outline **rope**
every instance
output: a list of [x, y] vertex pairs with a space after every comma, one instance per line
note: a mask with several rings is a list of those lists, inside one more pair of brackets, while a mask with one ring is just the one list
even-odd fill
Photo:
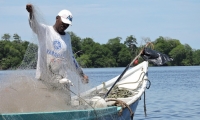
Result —
[[150, 89], [151, 83], [149, 79], [147, 79], [147, 80], [149, 84], [150, 85], [145, 87], [148, 89]]
[[149, 47], [152, 49], [154, 49], [154, 47], [153, 43], [149, 42], [148, 42], [145, 47], [151, 46]]
[[144, 109], [145, 117], [147, 117], [147, 113], [145, 112], [147, 111], [146, 108], [146, 102], [145, 97], [146, 99], [145, 95], [145, 91], [144, 94]]
[[[116, 104], [121, 105], [122, 109], [120, 110], [119, 115], [120, 117], [122, 114], [123, 110], [126, 106], [127, 107], [130, 113], [130, 117], [133, 118], [134, 114], [135, 113], [131, 110], [130, 106], [123, 101], [116, 99], [110, 98], [112, 99], [107, 99], [106, 102], [110, 101], [114, 101], [116, 102], [112, 105], [116, 106], [118, 105]], [[124, 106], [125, 106], [125, 107], [124, 107]]]
[[[146, 73], [143, 71], [140, 75], [140, 76], [137, 81], [133, 82], [129, 82], [118, 84], [119, 85], [127, 84], [132, 83], [137, 83], [140, 79], [142, 75], [142, 73]], [[144, 75], [143, 76], [141, 83], [143, 81]]]

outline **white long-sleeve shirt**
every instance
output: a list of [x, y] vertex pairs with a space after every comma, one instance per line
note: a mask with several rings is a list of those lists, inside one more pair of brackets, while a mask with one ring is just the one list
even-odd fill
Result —
[[64, 78], [71, 80], [73, 79], [73, 75], [71, 74], [80, 74], [82, 71], [80, 67], [76, 61], [73, 55], [70, 36], [67, 32], [65, 35], [61, 35], [56, 32], [53, 27], [54, 26], [48, 26], [43, 24], [39, 24], [33, 15], [31, 19], [29, 19], [30, 27], [32, 28], [33, 32], [37, 34], [39, 46], [38, 44], [38, 57], [36, 73], [36, 78], [39, 79], [49, 82], [53, 82], [54, 83], [58, 82], [55, 77], [59, 77], [59, 79]]

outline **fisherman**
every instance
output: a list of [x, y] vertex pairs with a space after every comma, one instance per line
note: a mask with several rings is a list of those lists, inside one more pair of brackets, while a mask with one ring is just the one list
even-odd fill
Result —
[[78, 74], [78, 75], [81, 79], [83, 83], [88, 83], [88, 76], [84, 74], [81, 68], [77, 62], [74, 56], [72, 51], [71, 40], [70, 34], [64, 31], [72, 24], [72, 18], [73, 20], [72, 13], [68, 10], [61, 10], [56, 17], [56, 21], [54, 25], [53, 26], [49, 26], [38, 22], [37, 16], [35, 12], [34, 7], [32, 4], [26, 4], [26, 9], [29, 13], [29, 23], [31, 28], [34, 33], [36, 33], [38, 40], [38, 57], [36, 73], [36, 78], [47, 84], [52, 87], [60, 89], [60, 87], [69, 89], [69, 86], [73, 86], [72, 75], [73, 74]]

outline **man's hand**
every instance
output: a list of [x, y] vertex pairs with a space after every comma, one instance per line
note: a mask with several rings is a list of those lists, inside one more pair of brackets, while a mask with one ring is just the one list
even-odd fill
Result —
[[82, 80], [84, 84], [85, 82], [85, 84], [89, 83], [89, 81], [88, 76], [84, 74], [83, 76], [83, 80]]
[[33, 9], [32, 4], [27, 4], [26, 6], [26, 10], [30, 13], [29, 14], [30, 19], [32, 19], [33, 13]]
[[71, 81], [71, 80], [66, 79], [68, 78], [64, 78], [58, 81], [60, 82], [58, 83], [67, 84], [71, 86], [75, 86], [74, 85]]
[[27, 4], [26, 6], [26, 10], [30, 13], [34, 12], [33, 11], [32, 6], [32, 4]]

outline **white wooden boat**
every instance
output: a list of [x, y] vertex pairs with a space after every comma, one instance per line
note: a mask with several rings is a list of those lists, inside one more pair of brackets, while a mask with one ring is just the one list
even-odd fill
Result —
[[[107, 98], [106, 96], [105, 100], [106, 102], [106, 106], [110, 106], [114, 104], [115, 102], [124, 104], [119, 108], [118, 109], [118, 113], [117, 119], [122, 120], [132, 120], [138, 104], [141, 97], [145, 91], [148, 83], [148, 75], [147, 77], [148, 71], [148, 63], [146, 60], [138, 65], [129, 69], [123, 76], [120, 80], [121, 81], [117, 82], [115, 86], [118, 86], [119, 89], [125, 89], [131, 92], [133, 94], [130, 96], [125, 98], [123, 97]], [[108, 90], [110, 89], [115, 82], [119, 77], [120, 76], [116, 76], [116, 77], [104, 83], [85, 92], [81, 94], [81, 98], [82, 96], [83, 98], [88, 96], [89, 100], [85, 99], [88, 101], [91, 101], [91, 96], [96, 96], [100, 94], [101, 97], [103, 98], [105, 94], [103, 94], [104, 90], [106, 91], [105, 88]], [[101, 100], [97, 98], [97, 102], [94, 100], [96, 103], [92, 103], [93, 107], [101, 108], [102, 106], [105, 108], [109, 108], [104, 105], [99, 104], [101, 105], [98, 106], [98, 100]], [[73, 97], [74, 101], [80, 99], [77, 97]]]

